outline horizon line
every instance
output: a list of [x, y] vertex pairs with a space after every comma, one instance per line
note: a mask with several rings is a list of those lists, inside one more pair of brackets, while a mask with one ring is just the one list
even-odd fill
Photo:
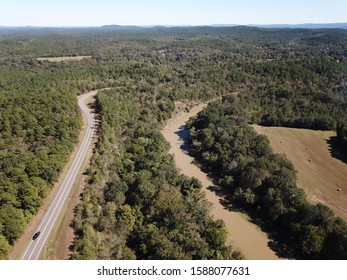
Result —
[[203, 24], [195, 24], [197, 25], [191, 24], [147, 24], [143, 25], [129, 24], [119, 24], [115, 23], [100, 25], [41, 25], [0, 25], [0, 27], [5, 28], [99, 28], [111, 26], [128, 27], [142, 27], [146, 28], [161, 27], [221, 27], [226, 26], [226, 27], [249, 26], [289, 26], [312, 25], [347, 25], [347, 22], [321, 22], [317, 23], [309, 22], [304, 23], [254, 23], [242, 24], [234, 23], [236, 24], [230, 23], [225, 23]]

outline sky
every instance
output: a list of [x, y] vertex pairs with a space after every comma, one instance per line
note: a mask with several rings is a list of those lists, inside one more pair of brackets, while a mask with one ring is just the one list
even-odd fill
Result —
[[312, 23], [336, 23], [347, 22], [347, 0], [341, 0], [141, 0], [10, 0], [0, 0], [0, 25], [5, 26], [99, 26], [112, 24], [125, 25], [199, 25], [222, 24], [289, 24]]

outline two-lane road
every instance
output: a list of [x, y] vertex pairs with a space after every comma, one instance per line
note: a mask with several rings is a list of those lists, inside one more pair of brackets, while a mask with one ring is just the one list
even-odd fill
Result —
[[34, 260], [39, 259], [40, 255], [59, 216], [71, 191], [75, 181], [80, 172], [80, 170], [85, 159], [93, 137], [95, 126], [95, 121], [94, 116], [90, 109], [85, 105], [85, 101], [90, 97], [94, 96], [98, 91], [96, 90], [79, 96], [78, 103], [81, 109], [87, 118], [87, 126], [85, 134], [76, 156], [57, 194], [42, 220], [36, 231], [36, 232], [40, 231], [41, 233], [37, 239], [30, 241], [27, 248], [22, 256], [21, 260]]

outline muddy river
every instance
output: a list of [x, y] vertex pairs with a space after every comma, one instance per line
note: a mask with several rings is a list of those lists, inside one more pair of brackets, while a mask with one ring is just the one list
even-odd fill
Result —
[[204, 108], [203, 104], [195, 107], [188, 113], [183, 114], [169, 121], [167, 126], [161, 133], [171, 145], [169, 153], [174, 155], [176, 165], [182, 174], [192, 177], [198, 178], [201, 182], [207, 199], [211, 205], [211, 212], [215, 219], [220, 219], [224, 221], [230, 233], [230, 240], [233, 246], [241, 251], [245, 258], [251, 260], [273, 260], [278, 258], [272, 250], [268, 246], [269, 239], [265, 233], [261, 231], [259, 227], [249, 221], [249, 219], [246, 215], [227, 209], [222, 204], [223, 198], [217, 195], [215, 190], [218, 189], [207, 176], [207, 174], [201, 171], [199, 167], [193, 163], [193, 158], [187, 154], [188, 147], [184, 144], [184, 138], [190, 133], [184, 129], [184, 125], [189, 118], [195, 115]]

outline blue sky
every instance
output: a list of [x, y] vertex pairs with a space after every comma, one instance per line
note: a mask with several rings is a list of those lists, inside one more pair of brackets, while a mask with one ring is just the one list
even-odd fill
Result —
[[284, 24], [309, 23], [326, 23], [347, 22], [347, 0], [223, 0], [115, 0], [0, 0], [0, 25], [13, 26], [98, 26], [110, 24], [131, 25], [197, 25], [220, 24], [269, 24], [280, 23]]

